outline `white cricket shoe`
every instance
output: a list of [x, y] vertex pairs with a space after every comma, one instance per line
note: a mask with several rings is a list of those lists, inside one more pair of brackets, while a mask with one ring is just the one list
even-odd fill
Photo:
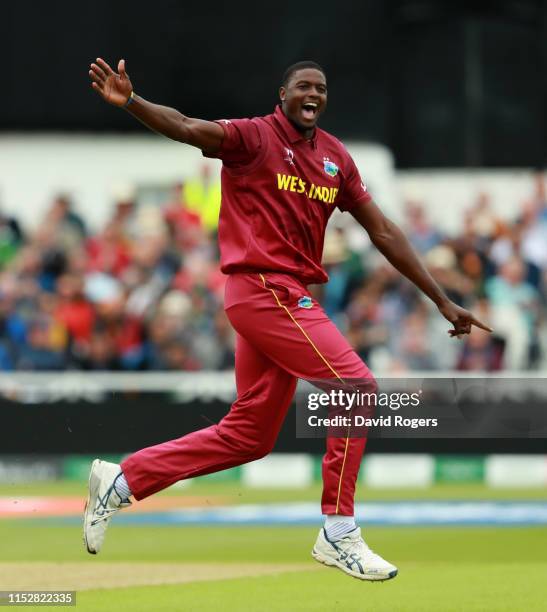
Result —
[[120, 465], [96, 459], [92, 464], [89, 479], [89, 489], [84, 514], [84, 523], [83, 528], [84, 542], [88, 552], [92, 554], [98, 553], [101, 549], [109, 522], [113, 515], [120, 510], [131, 505], [129, 499], [122, 500], [114, 488], [114, 480], [121, 472]]
[[397, 575], [398, 569], [373, 552], [366, 544], [361, 536], [361, 528], [356, 528], [344, 537], [336, 541], [330, 541], [327, 537], [326, 532], [322, 527], [319, 534], [311, 555], [319, 562], [329, 566], [335, 566], [351, 576], [364, 580], [377, 581], [389, 580]]

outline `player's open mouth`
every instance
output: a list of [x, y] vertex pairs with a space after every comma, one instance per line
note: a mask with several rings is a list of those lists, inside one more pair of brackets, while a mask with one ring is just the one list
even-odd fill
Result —
[[302, 105], [302, 114], [305, 120], [314, 120], [317, 115], [318, 111], [318, 104], [311, 102], [309, 102]]

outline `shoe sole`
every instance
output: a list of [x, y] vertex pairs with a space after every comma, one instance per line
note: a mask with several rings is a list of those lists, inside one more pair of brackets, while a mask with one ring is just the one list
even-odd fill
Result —
[[388, 575], [368, 574], [362, 574], [354, 571], [333, 559], [328, 558], [313, 550], [312, 552], [312, 556], [316, 561], [329, 567], [334, 567], [339, 569], [345, 573], [357, 579], [375, 582], [383, 582], [395, 578], [398, 573], [398, 569], [392, 570]]
[[[97, 551], [90, 548], [89, 543], [87, 538], [86, 527], [88, 523], [88, 518], [90, 523], [93, 512], [94, 504], [91, 504], [92, 498], [96, 499], [100, 483], [100, 478], [96, 477], [95, 471], [101, 463], [101, 459], [95, 459], [92, 464], [90, 471], [90, 474], [88, 482], [88, 494], [84, 510], [83, 539], [88, 553], [93, 554], [97, 554]], [[88, 517], [88, 513], [91, 515]]]

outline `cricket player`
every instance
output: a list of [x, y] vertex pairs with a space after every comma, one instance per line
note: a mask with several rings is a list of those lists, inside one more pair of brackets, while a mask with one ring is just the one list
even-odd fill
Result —
[[[84, 522], [84, 542], [89, 553], [99, 553], [109, 521], [116, 512], [131, 504], [130, 497], [141, 500], [179, 481], [229, 468], [264, 457], [271, 451], [295, 391], [297, 379], [345, 381], [357, 379], [374, 383], [373, 375], [308, 291], [308, 284], [328, 282], [321, 260], [326, 224], [335, 207], [352, 215], [387, 259], [437, 305], [441, 314], [452, 324], [451, 337], [470, 333], [472, 325], [492, 331], [469, 312], [451, 302], [429, 274], [399, 228], [386, 218], [372, 199], [352, 158], [340, 141], [316, 126], [327, 105], [327, 82], [325, 72], [316, 62], [299, 62], [286, 69], [279, 92], [280, 103], [270, 115], [258, 118], [208, 121], [187, 117], [174, 109], [148, 102], [135, 92], [122, 58], [116, 72], [99, 57], [89, 71], [92, 87], [106, 102], [126, 110], [151, 130], [200, 149], [204, 156], [222, 159], [222, 200], [218, 231], [222, 272], [228, 275], [225, 294], [225, 311], [237, 334], [235, 374], [237, 398], [228, 414], [216, 425], [137, 452], [118, 465], [96, 459], [92, 464]], [[397, 576], [398, 569], [375, 553], [365, 544], [354, 518], [354, 491], [366, 439], [349, 437], [328, 437], [322, 472], [323, 477], [322, 512], [327, 517], [311, 553], [315, 559], [363, 580], [386, 580]]]

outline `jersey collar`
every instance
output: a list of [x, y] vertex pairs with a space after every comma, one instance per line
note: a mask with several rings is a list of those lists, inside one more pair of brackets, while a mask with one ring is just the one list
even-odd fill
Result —
[[[307, 141], [303, 136], [301, 132], [298, 131], [285, 115], [283, 112], [280, 103], [275, 108], [273, 115], [273, 121], [283, 132], [291, 144], [301, 141]], [[315, 149], [317, 145], [317, 129], [315, 127], [313, 136], [309, 141]]]

